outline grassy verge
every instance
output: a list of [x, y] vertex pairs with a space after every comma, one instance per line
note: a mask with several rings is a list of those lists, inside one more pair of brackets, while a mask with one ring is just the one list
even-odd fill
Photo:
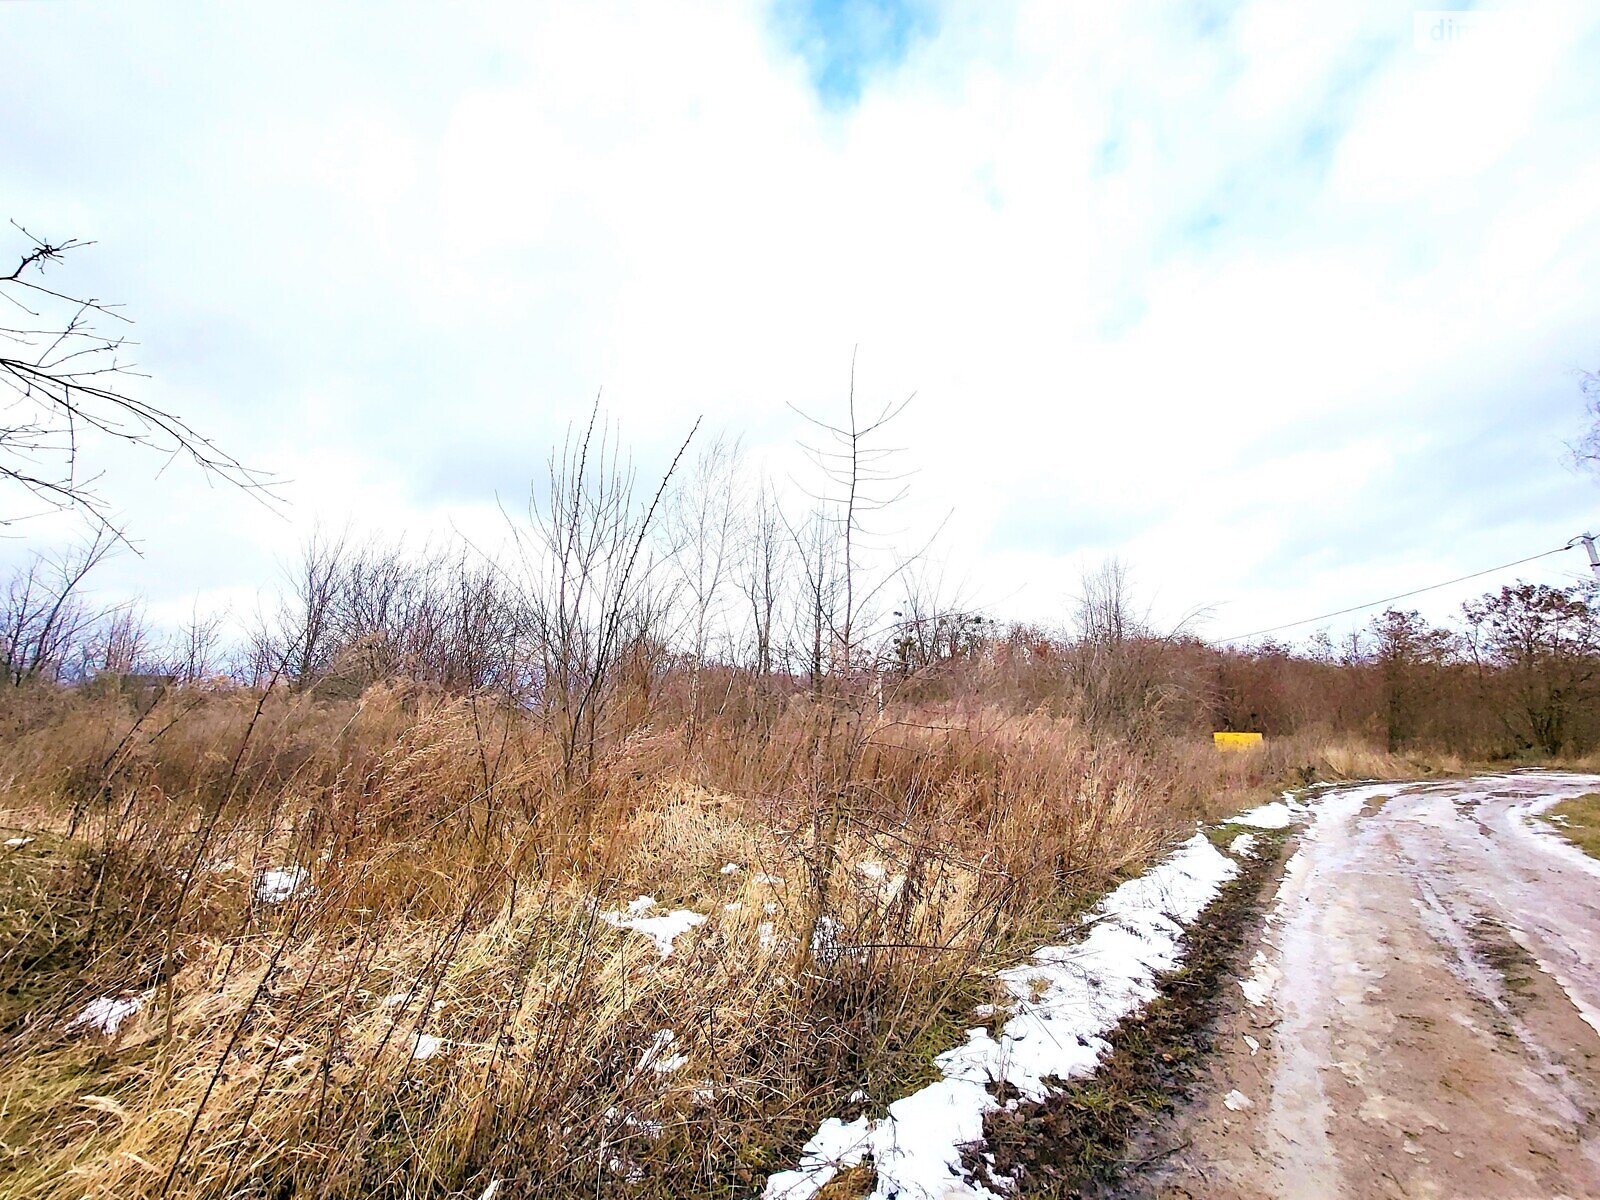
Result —
[[1564, 801], [1545, 811], [1541, 816], [1559, 835], [1591, 857], [1600, 858], [1600, 791]]
[[1191, 1089], [1211, 1040], [1210, 1029], [1223, 1004], [1227, 982], [1237, 976], [1248, 947], [1246, 938], [1284, 855], [1285, 832], [1255, 830], [1257, 854], [1223, 890], [1188, 934], [1184, 964], [1165, 981], [1161, 995], [1110, 1035], [1111, 1052], [1094, 1077], [1072, 1082], [1043, 1103], [1023, 1103], [986, 1120], [987, 1151], [993, 1156], [992, 1176], [1015, 1181], [1014, 1194], [1056, 1196], [1089, 1193], [1113, 1183], [1130, 1166], [1126, 1156], [1137, 1135]]

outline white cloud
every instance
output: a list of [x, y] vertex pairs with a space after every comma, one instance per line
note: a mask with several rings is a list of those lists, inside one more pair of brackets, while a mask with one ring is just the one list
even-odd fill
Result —
[[157, 490], [117, 478], [148, 554], [121, 577], [162, 597], [255, 585], [316, 519], [408, 531], [486, 522], [497, 489], [536, 474], [546, 446], [604, 387], [607, 407], [658, 458], [700, 412], [774, 454], [799, 431], [785, 403], [821, 410], [841, 402], [852, 345], [866, 397], [919, 396], [902, 433], [918, 464], [912, 525], [956, 510], [945, 540], [952, 572], [1007, 614], [1055, 615], [1085, 561], [1120, 547], [1172, 612], [1227, 599], [1227, 625], [1263, 625], [1518, 556], [1570, 535], [1593, 509], [1591, 485], [1561, 476], [1558, 459], [1579, 407], [1569, 371], [1596, 362], [1600, 89], [1588, 69], [1599, 20], [1581, 8], [1550, 9], [1540, 37], [1434, 57], [1414, 50], [1409, 12], [1374, 4], [1302, 10], [1255, 2], [1207, 29], [1183, 6], [1084, 6], [953, 4], [901, 65], [870, 78], [857, 108], [828, 112], [759, 4], [495, 6], [402, 9], [388, 22], [321, 7], [206, 16], [154, 4], [63, 41], [59, 10], [9, 8], [1, 17], [42, 59], [0, 90], [6, 145], [25, 144], [6, 195], [7, 215], [103, 239], [101, 288], [133, 302], [163, 396], [256, 461], [295, 477], [287, 525], [173, 470]]

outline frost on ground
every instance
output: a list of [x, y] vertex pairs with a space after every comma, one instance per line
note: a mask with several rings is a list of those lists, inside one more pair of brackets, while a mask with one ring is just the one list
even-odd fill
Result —
[[1509, 829], [1533, 840], [1541, 849], [1562, 859], [1567, 865], [1578, 868], [1591, 875], [1600, 876], [1600, 861], [1591, 857], [1558, 833], [1549, 823], [1549, 818], [1538, 819], [1550, 808], [1591, 789], [1592, 777], [1550, 772], [1543, 776], [1564, 787], [1560, 790], [1528, 802], [1512, 805], [1505, 810], [1504, 821]]
[[296, 865], [283, 868], [270, 868], [262, 871], [257, 881], [255, 892], [257, 900], [266, 904], [280, 904], [288, 901], [309, 885], [310, 872]]
[[658, 905], [653, 896], [642, 895], [629, 903], [626, 909], [601, 914], [601, 919], [616, 927], [630, 930], [649, 937], [654, 941], [661, 958], [665, 959], [670, 955], [677, 937], [706, 921], [705, 915], [684, 909], [674, 910], [658, 916], [644, 916]]
[[121, 996], [117, 997], [101, 997], [92, 1001], [74, 1018], [67, 1025], [68, 1030], [90, 1030], [108, 1037], [115, 1036], [122, 1025], [142, 1009], [145, 998], [141, 996]]
[[1050, 1080], [1080, 1077], [1093, 1071], [1109, 1048], [1104, 1035], [1157, 995], [1157, 976], [1179, 965], [1183, 926], [1191, 923], [1239, 868], [1198, 833], [1168, 859], [1109, 893], [1083, 922], [1084, 936], [1073, 944], [1042, 948], [1026, 963], [999, 973], [1013, 999], [1011, 1015], [996, 1038], [983, 1028], [969, 1029], [966, 1042], [934, 1059], [944, 1078], [890, 1105], [885, 1117], [825, 1121], [803, 1150], [798, 1168], [773, 1175], [766, 1184], [765, 1200], [812, 1200], [837, 1172], [871, 1158], [877, 1176], [872, 1200], [992, 1197], [992, 1191], [962, 1172], [962, 1149], [982, 1140], [984, 1115], [1001, 1107], [990, 1089], [1005, 1082], [1026, 1100], [1044, 1100], [1051, 1092]]

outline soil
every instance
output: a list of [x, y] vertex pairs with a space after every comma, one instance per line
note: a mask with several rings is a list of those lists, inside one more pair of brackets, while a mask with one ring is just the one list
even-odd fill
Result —
[[1517, 811], [1544, 794], [1579, 783], [1572, 776], [1527, 775], [1441, 784], [1399, 786], [1319, 820], [1290, 861], [1264, 926], [1250, 978], [1235, 981], [1211, 1028], [1214, 1050], [1201, 1065], [1192, 1099], [1144, 1134], [1116, 1191], [1125, 1196], [1227, 1200], [1262, 1197], [1593, 1197], [1600, 1189], [1600, 865], [1526, 831]]
[[1126, 1160], [1136, 1155], [1142, 1132], [1194, 1086], [1211, 1044], [1211, 1027], [1226, 1004], [1240, 964], [1247, 959], [1262, 900], [1270, 896], [1282, 862], [1284, 837], [1276, 832], [1256, 832], [1254, 849], [1235, 879], [1225, 885], [1187, 935], [1182, 967], [1162, 980], [1161, 994], [1109, 1035], [1110, 1052], [1091, 1077], [1065, 1083], [1045, 1102], [1017, 1102], [986, 1117], [984, 1147], [972, 1151], [967, 1166], [997, 1194], [1020, 1196], [1099, 1195], [1123, 1173]]

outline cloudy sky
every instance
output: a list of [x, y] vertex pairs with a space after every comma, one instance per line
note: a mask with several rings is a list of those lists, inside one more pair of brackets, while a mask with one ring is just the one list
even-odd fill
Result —
[[[1445, 40], [1435, 18], [1398, 4], [1116, 4], [801, 0], [772, 3], [242, 4], [23, 2], [0, 6], [0, 214], [49, 237], [96, 239], [56, 280], [124, 303], [135, 320], [145, 390], [252, 463], [284, 476], [285, 517], [177, 467], [113, 458], [104, 486], [144, 551], [111, 567], [105, 586], [148, 596], [156, 613], [251, 600], [314, 525], [425, 536], [451, 526], [488, 537], [499, 497], [517, 503], [563, 430], [601, 394], [647, 470], [660, 465], [699, 414], [782, 474], [791, 468], [801, 409], [840, 413], [855, 346], [864, 403], [916, 395], [895, 436], [916, 472], [901, 522], [910, 540], [948, 516], [939, 550], [948, 578], [997, 616], [1059, 618], [1084, 567], [1120, 554], [1166, 618], [1208, 604], [1221, 637], [1358, 603], [1548, 549], [1600, 521], [1600, 487], [1564, 465], [1583, 412], [1577, 374], [1600, 361], [1600, 7], [1544, 5], [1458, 19]], [[0, 546], [7, 560], [61, 531], [35, 521]], [[1523, 571], [1554, 582], [1583, 569], [1577, 551]], [[1416, 601], [1442, 613], [1472, 585]]]

